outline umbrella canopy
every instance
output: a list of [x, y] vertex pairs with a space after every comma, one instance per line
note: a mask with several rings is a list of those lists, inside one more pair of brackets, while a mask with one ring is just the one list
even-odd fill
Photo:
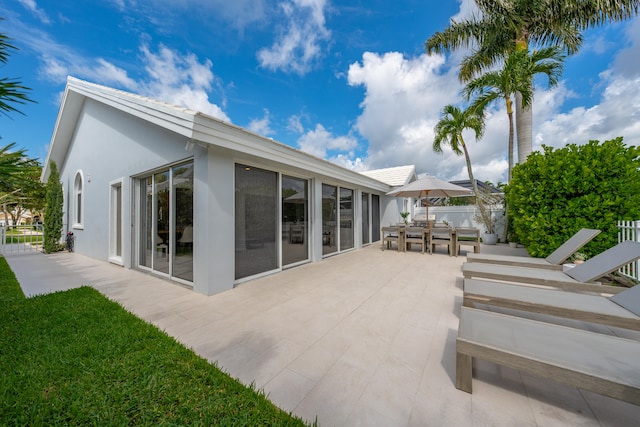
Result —
[[[400, 188], [387, 193], [387, 195], [398, 197], [410, 197], [418, 199], [430, 197], [442, 197], [467, 196], [472, 194], [472, 190], [440, 180], [427, 174], [426, 176], [410, 183]], [[428, 219], [428, 202], [426, 207]]]

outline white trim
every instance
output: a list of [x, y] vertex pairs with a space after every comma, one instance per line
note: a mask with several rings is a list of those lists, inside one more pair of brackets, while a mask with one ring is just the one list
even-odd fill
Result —
[[[73, 176], [73, 181], [72, 185], [73, 195], [71, 201], [72, 229], [84, 229], [85, 201], [85, 181], [83, 172], [80, 168]], [[78, 209], [80, 209], [80, 215], [78, 215]], [[79, 187], [77, 184], [79, 177]]]
[[[124, 176], [115, 180], [110, 181], [109, 186], [109, 262], [122, 266], [124, 265], [122, 253], [124, 246], [124, 241], [125, 237], [124, 232]], [[117, 223], [118, 213], [120, 216], [120, 255], [116, 255], [117, 233]], [[120, 190], [119, 195], [120, 199], [119, 204], [119, 213], [118, 210], [118, 205], [114, 205], [116, 193], [115, 191], [118, 186]]]

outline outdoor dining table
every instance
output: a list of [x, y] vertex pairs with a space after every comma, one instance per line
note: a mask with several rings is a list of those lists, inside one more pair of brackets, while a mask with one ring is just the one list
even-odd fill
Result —
[[[398, 252], [406, 252], [406, 225], [398, 225], [396, 226], [387, 226], [381, 228], [382, 248], [384, 251], [385, 244], [390, 243], [385, 241], [385, 236], [397, 236]], [[451, 242], [451, 247], [450, 251], [452, 256], [458, 256], [457, 245], [457, 235], [456, 228], [452, 227], [431, 227], [423, 226], [421, 227], [426, 246], [427, 246], [430, 254], [432, 250], [430, 237], [431, 231], [435, 229], [445, 231], [445, 230], [450, 234]]]

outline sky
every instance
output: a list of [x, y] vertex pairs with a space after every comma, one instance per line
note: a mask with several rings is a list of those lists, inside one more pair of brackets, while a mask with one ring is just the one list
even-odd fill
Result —
[[[464, 157], [445, 149], [441, 155], [432, 150], [435, 126], [445, 105], [466, 106], [457, 76], [459, 62], [468, 52], [460, 51], [445, 55], [426, 55], [423, 42], [435, 32], [445, 29], [451, 20], [468, 17], [475, 11], [472, 0], [442, 0], [436, 3], [419, 0], [207, 0], [85, 0], [77, 2], [55, 0], [0, 0], [0, 33], [7, 35], [19, 50], [10, 52], [8, 63], [0, 67], [0, 77], [17, 79], [29, 88], [33, 103], [17, 106], [23, 114], [0, 115], [0, 146], [13, 142], [33, 157], [44, 162], [68, 75], [197, 110], [357, 171], [415, 164], [418, 174], [428, 173], [444, 180], [468, 179]], [[636, 18], [586, 31], [580, 52], [568, 58], [558, 86], [548, 89], [545, 79], [536, 80], [533, 123], [534, 151], [543, 144], [554, 148], [623, 136], [627, 145], [640, 145], [640, 22]], [[485, 135], [477, 141], [472, 133], [465, 134], [476, 179], [497, 183], [506, 181], [507, 167], [508, 120], [503, 103], [497, 103], [488, 108]]]

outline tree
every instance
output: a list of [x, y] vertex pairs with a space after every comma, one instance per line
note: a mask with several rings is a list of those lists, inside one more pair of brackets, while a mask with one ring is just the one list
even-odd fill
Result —
[[[27, 102], [34, 102], [28, 97], [27, 93], [30, 89], [27, 87], [23, 86], [19, 80], [4, 77], [0, 79], [0, 109], [5, 115], [9, 112], [20, 112], [13, 104], [24, 104]], [[6, 64], [8, 60], [10, 50], [18, 50], [15, 46], [10, 43], [11, 39], [4, 34], [0, 33], [0, 64]]]
[[457, 107], [450, 105], [446, 105], [443, 110], [440, 121], [436, 125], [434, 130], [435, 136], [433, 144], [433, 148], [434, 152], [441, 153], [443, 144], [449, 145], [456, 155], [463, 155], [464, 153], [469, 178], [472, 184], [474, 193], [476, 197], [476, 204], [479, 210], [482, 221], [487, 228], [487, 232], [493, 233], [493, 225], [490, 215], [483, 202], [475, 179], [473, 173], [470, 156], [463, 136], [463, 132], [468, 129], [473, 131], [477, 139], [481, 138], [484, 131], [485, 126], [483, 113], [475, 108], [471, 107], [463, 111]]
[[543, 152], [533, 152], [526, 163], [517, 165], [514, 169], [512, 182], [505, 188], [506, 199], [513, 214], [512, 225], [521, 242], [525, 245], [532, 256], [543, 257], [548, 255], [581, 228], [599, 229], [603, 232], [580, 251], [591, 257], [617, 244], [617, 220], [637, 220], [640, 216], [640, 147], [626, 147], [621, 137], [601, 143], [593, 140], [584, 145], [571, 144], [559, 149], [543, 146]]
[[[475, 48], [473, 54], [465, 58], [461, 65], [459, 77], [464, 82], [471, 80], [483, 70], [489, 69], [517, 50], [529, 50], [530, 46], [536, 47], [554, 45], [560, 46], [569, 55], [576, 53], [582, 42], [582, 31], [612, 21], [622, 21], [638, 14], [640, 0], [475, 0], [481, 14], [459, 22], [453, 21], [444, 31], [433, 34], [424, 44], [428, 53], [442, 53], [460, 48]], [[531, 151], [532, 145], [532, 109], [524, 109], [516, 95], [516, 114], [519, 163], [523, 163]]]
[[50, 172], [46, 187], [46, 202], [44, 228], [44, 249], [46, 253], [51, 253], [57, 251], [59, 242], [61, 237], [63, 222], [63, 190], [60, 181], [59, 173], [55, 162], [51, 161], [50, 166]]
[[547, 47], [529, 54], [527, 50], [518, 51], [508, 55], [501, 70], [488, 72], [470, 81], [466, 86], [463, 91], [468, 100], [475, 96], [473, 107], [483, 112], [487, 105], [502, 98], [505, 102], [509, 125], [508, 148], [508, 182], [511, 178], [511, 173], [514, 163], [514, 157], [513, 153], [514, 145], [513, 98], [517, 93], [521, 94], [523, 106], [527, 107], [532, 103], [534, 94], [530, 83], [536, 74], [546, 74], [549, 87], [556, 86], [562, 71], [563, 63], [565, 56], [561, 55], [559, 47]]

